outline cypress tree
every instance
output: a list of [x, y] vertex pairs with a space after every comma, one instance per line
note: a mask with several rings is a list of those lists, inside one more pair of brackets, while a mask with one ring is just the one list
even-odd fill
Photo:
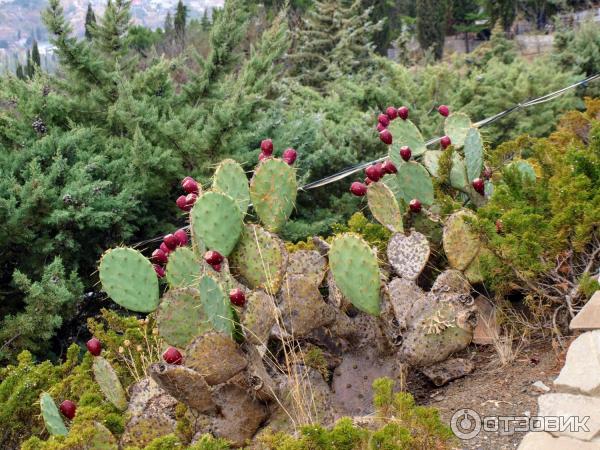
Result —
[[298, 50], [290, 56], [295, 65], [292, 73], [296, 76], [305, 84], [317, 87], [323, 87], [323, 83], [336, 78], [343, 73], [352, 73], [358, 70], [370, 61], [369, 55], [373, 52], [374, 47], [372, 40], [374, 32], [381, 29], [383, 22], [373, 23], [370, 19], [372, 8], [364, 8], [359, 0], [347, 6], [339, 0], [316, 0], [314, 9], [308, 12], [304, 22], [304, 26], [297, 34]]
[[416, 18], [417, 38], [421, 47], [424, 51], [431, 48], [436, 59], [440, 59], [443, 55], [443, 50], [445, 38], [448, 7], [447, 0], [417, 0], [416, 7]]
[[98, 47], [107, 55], [121, 57], [125, 55], [127, 51], [126, 39], [130, 24], [131, 17], [130, 10], [131, 1], [123, 0], [108, 1], [107, 7], [98, 25], [94, 29], [94, 38], [96, 38]]
[[35, 70], [32, 61], [31, 55], [31, 51], [29, 49], [27, 52], [27, 58], [26, 62], [25, 73], [28, 78], [32, 78], [34, 74]]
[[96, 18], [91, 3], [88, 3], [88, 6], [86, 14], [85, 25], [85, 37], [87, 40], [91, 40], [93, 36], [93, 30], [96, 24]]
[[41, 66], [41, 60], [38, 45], [36, 40], [34, 39], [33, 41], [31, 55], [32, 61], [35, 67], [40, 68]]
[[23, 80], [25, 79], [25, 74], [23, 68], [23, 66], [19, 63], [18, 62], [16, 69], [16, 75], [18, 79]]
[[176, 12], [174, 20], [174, 26], [175, 38], [181, 49], [183, 49], [185, 45], [185, 35], [187, 15], [187, 7], [179, 0], [177, 6]]
[[492, 26], [497, 23], [500, 23], [505, 32], [509, 32], [516, 17], [517, 7], [517, 0], [487, 0], [485, 4], [486, 10], [491, 18]]
[[210, 30], [211, 23], [209, 18], [208, 15], [208, 8], [205, 8], [201, 21], [201, 29], [205, 32]]

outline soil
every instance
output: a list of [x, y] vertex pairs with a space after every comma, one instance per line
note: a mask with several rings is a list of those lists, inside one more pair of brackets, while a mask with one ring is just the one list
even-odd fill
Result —
[[[469, 359], [475, 363], [475, 371], [438, 389], [421, 374], [415, 372], [408, 376], [407, 388], [415, 397], [418, 404], [432, 406], [438, 409], [444, 422], [450, 425], [451, 419], [454, 413], [467, 408], [476, 411], [481, 417], [494, 416], [534, 416], [537, 412], [537, 397], [545, 392], [532, 385], [537, 381], [541, 381], [550, 389], [564, 362], [564, 353], [554, 348], [550, 340], [534, 343], [521, 350], [513, 363], [500, 368], [497, 354], [492, 346], [471, 346], [456, 356]], [[506, 431], [485, 431], [485, 426], [474, 438], [460, 441], [459, 449], [497, 450], [516, 449], [526, 432], [510, 430]]]

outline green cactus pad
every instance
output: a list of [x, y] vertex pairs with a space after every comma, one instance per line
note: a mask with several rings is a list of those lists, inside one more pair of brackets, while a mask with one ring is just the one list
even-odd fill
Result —
[[220, 192], [228, 195], [235, 200], [243, 215], [245, 214], [250, 203], [250, 196], [248, 182], [246, 175], [241, 165], [232, 159], [226, 159], [221, 162], [214, 173], [213, 182], [213, 191]]
[[219, 283], [209, 275], [206, 275], [201, 278], [199, 285], [201, 304], [208, 319], [213, 329], [229, 336], [232, 336], [235, 328], [233, 313], [229, 300]]
[[465, 220], [466, 217], [474, 218], [475, 214], [468, 210], [460, 210], [450, 216], [445, 222], [443, 236], [443, 247], [451, 267], [458, 270], [465, 270], [479, 251], [481, 245], [478, 236], [472, 231], [470, 226]]
[[467, 173], [465, 164], [463, 159], [456, 151], [452, 156], [452, 167], [450, 173], [450, 183], [453, 188], [463, 191], [467, 191], [470, 185], [467, 177]]
[[432, 246], [435, 248], [441, 248], [442, 243], [443, 225], [437, 216], [426, 211], [423, 211], [419, 214], [410, 214], [407, 228], [414, 228], [414, 230], [424, 235]]
[[227, 195], [217, 192], [207, 192], [198, 198], [190, 213], [191, 226], [193, 238], [202, 241], [208, 249], [217, 251], [226, 256], [230, 254], [237, 242], [242, 229], [243, 222], [242, 215], [238, 206], [234, 199]]
[[146, 313], [154, 311], [157, 307], [159, 302], [159, 296], [158, 279], [150, 261], [139, 252], [130, 248], [117, 248], [108, 251], [102, 256], [99, 268], [99, 274], [103, 290], [117, 303], [125, 308], [133, 311]]
[[250, 184], [250, 195], [255, 211], [267, 230], [275, 232], [286, 222], [293, 210], [295, 203], [298, 189], [295, 171], [291, 166], [281, 160], [270, 158], [261, 162], [256, 169]]
[[397, 168], [401, 166], [404, 162], [400, 156], [399, 151], [402, 146], [408, 146], [411, 150], [413, 157], [423, 154], [426, 150], [425, 142], [421, 133], [414, 123], [409, 120], [395, 119], [397, 120], [392, 121], [388, 128], [392, 135], [393, 140], [392, 144], [389, 148], [389, 154], [390, 158]]
[[481, 262], [482, 258], [488, 257], [493, 255], [491, 251], [484, 247], [481, 247], [478, 253], [465, 270], [464, 274], [470, 283], [474, 284], [479, 283], [483, 283], [484, 279], [482, 272], [482, 267]]
[[467, 175], [469, 182], [480, 176], [483, 169], [483, 155], [484, 153], [483, 144], [480, 132], [475, 128], [469, 128], [464, 144], [464, 151]]
[[196, 257], [193, 251], [187, 247], [179, 247], [173, 252], [169, 254], [169, 260], [166, 267], [166, 278], [170, 288], [173, 289], [192, 286], [198, 283], [201, 272], [201, 264]]
[[372, 214], [379, 222], [393, 232], [403, 231], [402, 217], [399, 206], [393, 192], [384, 183], [373, 183], [368, 187], [367, 194], [368, 204]]
[[242, 278], [251, 289], [263, 289], [271, 294], [275, 294], [280, 288], [287, 266], [288, 256], [283, 243], [279, 238], [257, 225], [251, 224], [245, 226], [239, 242], [230, 258], [230, 264], [232, 272]]
[[430, 174], [434, 177], [438, 178], [439, 164], [439, 160], [443, 152], [438, 150], [429, 150], [424, 153], [421, 161]]
[[158, 330], [159, 334], [167, 343], [176, 347], [183, 348], [196, 336], [213, 328], [208, 321], [201, 303], [200, 291], [189, 287], [171, 290], [165, 294], [158, 308], [156, 317]]
[[419, 232], [413, 231], [407, 236], [402, 233], [397, 233], [393, 235], [388, 244], [387, 251], [388, 260], [398, 275], [404, 278], [412, 280], [416, 279], [421, 273], [426, 265], [430, 255], [430, 247], [427, 238]]
[[471, 120], [465, 113], [453, 113], [446, 118], [444, 126], [445, 134], [450, 137], [453, 147], [459, 148], [463, 146], [468, 132], [471, 127]]
[[380, 315], [380, 274], [377, 255], [359, 235], [352, 233], [345, 233], [336, 237], [332, 242], [329, 254], [329, 263], [335, 282], [342, 293], [356, 308], [373, 315]]
[[103, 425], [99, 422], [93, 422], [93, 433], [89, 436], [89, 440], [85, 448], [91, 450], [118, 450], [118, 446], [117, 441], [113, 434]]
[[434, 191], [432, 181], [429, 172], [420, 164], [413, 161], [402, 164], [398, 169], [397, 177], [400, 190], [401, 198], [407, 203], [416, 198], [424, 205], [431, 205], [434, 200]]
[[65, 436], [68, 434], [68, 430], [53, 399], [49, 394], [44, 392], [40, 397], [40, 407], [45, 426], [50, 435]]
[[119, 410], [125, 410], [128, 405], [125, 392], [118, 378], [116, 373], [108, 361], [101, 356], [94, 357], [92, 369], [93, 369], [94, 377], [105, 397], [109, 401]]
[[506, 166], [506, 168], [515, 169], [519, 171], [523, 177], [523, 178], [527, 179], [532, 182], [535, 182], [537, 177], [534, 167], [528, 162], [524, 160], [515, 160]]

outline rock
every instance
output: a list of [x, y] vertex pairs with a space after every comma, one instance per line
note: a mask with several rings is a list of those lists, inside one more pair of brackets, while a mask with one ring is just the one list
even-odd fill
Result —
[[[542, 395], [538, 398], [538, 411], [537, 416], [546, 417], [556, 417], [560, 418], [564, 421], [570, 418], [574, 421], [573, 427], [563, 427], [567, 429], [556, 431], [549, 431], [553, 436], [566, 436], [586, 441], [590, 441], [599, 437], [600, 433], [600, 398], [569, 394], [559, 393], [550, 393]], [[576, 425], [585, 425], [582, 430]], [[587, 426], [588, 431], [584, 431]]]
[[539, 380], [532, 384], [532, 387], [539, 391], [544, 392], [549, 392], [550, 390], [550, 389], [546, 384]]
[[496, 310], [494, 305], [486, 298], [480, 295], [481, 296], [476, 297], [474, 303], [477, 313], [478, 321], [473, 333], [473, 344], [486, 345], [493, 344], [494, 341], [500, 334], [498, 325], [496, 319]]
[[570, 330], [587, 330], [600, 329], [600, 290], [595, 292], [591, 298], [571, 321], [570, 326]]
[[185, 365], [190, 368], [201, 374], [209, 385], [214, 385], [222, 383], [226, 381], [244, 369], [248, 364], [244, 354], [241, 351], [236, 343], [230, 338], [226, 336], [215, 332], [211, 332], [199, 336], [192, 341], [186, 349]]
[[598, 450], [598, 444], [596, 443], [585, 442], [568, 437], [562, 436], [557, 438], [546, 432], [531, 432], [526, 434], [517, 450]]
[[558, 377], [554, 382], [554, 386], [561, 392], [580, 393], [596, 396], [600, 396], [600, 330], [585, 332], [572, 342], [568, 350], [565, 364]]
[[165, 397], [166, 403], [171, 403], [175, 404], [177, 401], [169, 395], [151, 378], [147, 377], [131, 385], [128, 390], [130, 400], [129, 400], [127, 412], [130, 416], [138, 415], [142, 413], [152, 398], [161, 396]]
[[323, 300], [317, 285], [308, 277], [291, 275], [286, 277], [284, 284], [281, 289], [279, 306], [285, 330], [289, 335], [295, 338], [303, 337], [316, 328], [326, 325], [334, 321], [336, 317], [334, 308]]
[[452, 358], [445, 361], [421, 369], [421, 372], [434, 383], [438, 387], [442, 386], [453, 380], [460, 378], [470, 373], [472, 373], [475, 367], [471, 361], [461, 358]]
[[183, 366], [163, 363], [156, 363], [149, 366], [149, 374], [161, 387], [172, 396], [189, 407], [199, 412], [207, 412], [213, 410], [215, 405], [212, 399], [211, 389], [201, 374], [193, 370]]
[[373, 397], [372, 384], [375, 379], [385, 377], [396, 379], [400, 377], [402, 368], [395, 356], [380, 357], [370, 352], [363, 351], [344, 355], [342, 362], [335, 370], [332, 385], [334, 406], [340, 414], [350, 416], [358, 416], [373, 413]]
[[220, 410], [221, 414], [212, 421], [212, 431], [215, 436], [229, 440], [235, 446], [241, 446], [255, 434], [260, 425], [267, 417], [267, 408], [261, 403], [255, 400], [242, 388], [234, 384], [225, 384], [215, 387], [214, 398]]

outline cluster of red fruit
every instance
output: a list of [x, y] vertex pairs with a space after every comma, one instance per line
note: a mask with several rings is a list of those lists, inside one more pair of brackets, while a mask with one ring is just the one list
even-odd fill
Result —
[[[259, 155], [259, 161], [272, 157], [274, 148], [273, 143], [271, 139], [266, 139], [260, 142], [261, 152]], [[291, 148], [287, 148], [283, 153], [282, 156], [283, 161], [289, 165], [293, 165], [297, 157], [297, 153], [295, 149]]]
[[199, 192], [199, 186], [196, 180], [191, 177], [187, 176], [182, 181], [181, 185], [187, 195], [182, 195], [177, 198], [176, 203], [178, 207], [182, 210], [187, 212], [190, 211], [197, 199]]
[[[378, 123], [376, 127], [381, 141], [388, 145], [392, 145], [393, 139], [391, 132], [386, 128], [389, 126], [390, 122], [397, 118], [401, 118], [403, 120], [407, 120], [409, 115], [409, 110], [405, 105], [397, 109], [392, 106], [387, 107], [385, 113], [378, 114]], [[450, 112], [449, 107], [445, 105], [438, 106], [438, 113], [447, 118]], [[447, 148], [451, 143], [449, 136], [445, 136], [439, 140], [443, 149]]]
[[173, 251], [178, 247], [187, 245], [188, 241], [187, 233], [184, 229], [180, 229], [171, 234], [168, 234], [163, 237], [163, 241], [158, 248], [152, 254], [153, 267], [158, 277], [162, 279], [165, 275], [164, 265], [168, 262], [169, 253]]

